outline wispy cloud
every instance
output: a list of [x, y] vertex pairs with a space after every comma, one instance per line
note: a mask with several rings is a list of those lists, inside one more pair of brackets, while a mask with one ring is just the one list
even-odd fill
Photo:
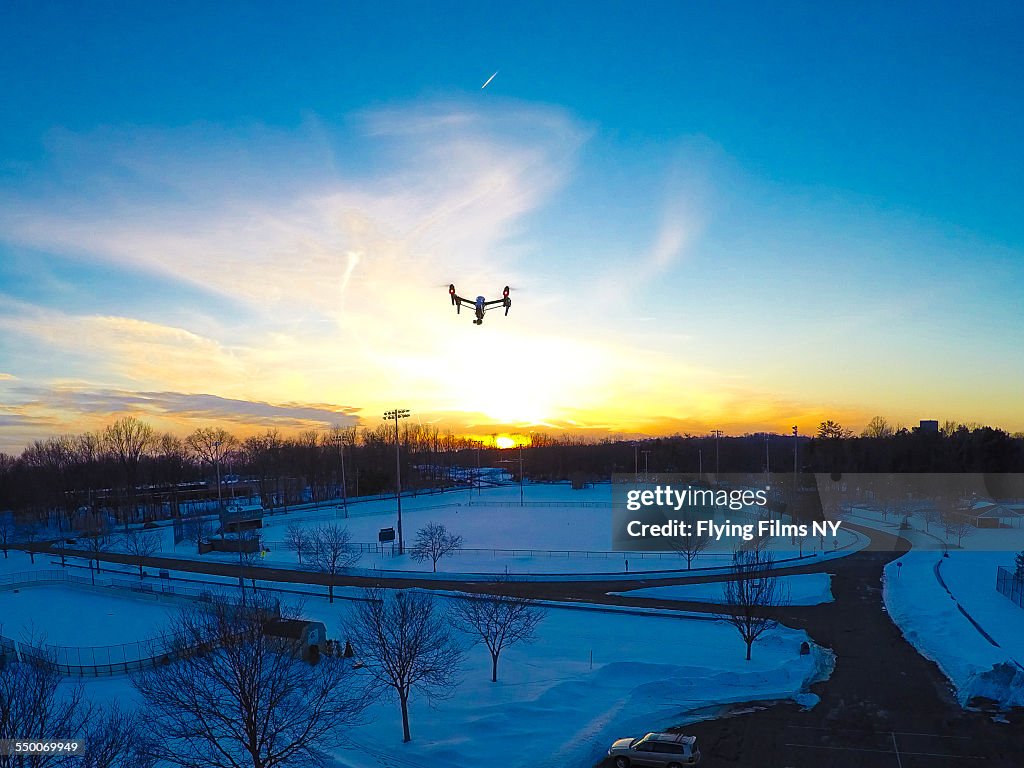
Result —
[[[90, 266], [92, 300], [69, 308], [41, 286], [30, 299], [0, 295], [1, 398], [17, 383], [36, 388], [39, 404], [4, 401], [11, 424], [59, 426], [124, 410], [150, 414], [172, 427], [175, 407], [187, 421], [220, 418], [238, 424], [321, 424], [339, 414], [375, 419], [384, 408], [409, 405], [426, 417], [462, 413], [461, 427], [698, 431], [711, 425], [735, 431], [841, 414], [850, 419], [897, 395], [879, 391], [872, 366], [879, 358], [890, 362], [887, 384], [902, 375], [904, 412], [919, 406], [915, 387], [936, 372], [912, 349], [918, 367], [897, 364], [906, 345], [976, 315], [961, 301], [923, 333], [934, 312], [911, 334], [908, 315], [947, 298], [958, 286], [935, 287], [919, 269], [899, 268], [893, 253], [916, 247], [930, 256], [950, 247], [937, 239], [921, 249], [920, 227], [880, 225], [878, 215], [781, 192], [740, 172], [721, 150], [698, 138], [667, 149], [656, 170], [605, 187], [600, 162], [585, 175], [599, 191], [581, 189], [574, 173], [587, 156], [593, 129], [559, 109], [488, 98], [485, 104], [438, 100], [370, 110], [332, 127], [312, 118], [296, 131], [230, 131], [204, 124], [168, 131], [104, 130], [85, 135], [54, 132], [49, 166], [26, 171], [0, 189], [0, 244], [41, 260], [51, 255], [63, 281], [74, 282], [76, 264]], [[490, 315], [481, 329], [451, 311], [444, 289], [453, 280], [465, 293], [493, 296], [506, 283], [530, 288], [515, 295], [511, 318]], [[613, 213], [608, 244], [591, 230], [603, 224], [588, 205], [604, 194], [599, 209]], [[552, 249], [544, 237], [558, 229], [568, 255]], [[121, 277], [130, 272], [135, 278], [129, 303]], [[1000, 381], [1017, 381], [1013, 363]], [[1002, 323], [1009, 310], [998, 309], [991, 322]], [[1008, 344], [1009, 330], [991, 345]], [[1019, 403], [1000, 411], [1020, 415]]]
[[81, 431], [100, 428], [122, 415], [134, 415], [152, 423], [159, 428], [182, 434], [200, 426], [219, 424], [245, 435], [263, 428], [278, 428], [288, 432], [309, 429], [325, 429], [334, 425], [351, 425], [359, 423], [359, 409], [351, 406], [324, 403], [268, 402], [228, 398], [210, 394], [166, 391], [143, 391], [95, 388], [78, 382], [49, 386], [9, 386], [3, 394], [5, 402], [0, 408], [0, 424], [13, 430], [0, 443], [0, 449], [16, 449], [24, 444], [23, 435], [42, 428], [48, 433]]

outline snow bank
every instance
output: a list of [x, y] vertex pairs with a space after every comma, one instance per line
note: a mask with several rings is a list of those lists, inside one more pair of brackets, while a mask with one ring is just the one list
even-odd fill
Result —
[[[1024, 611], [994, 591], [995, 569], [988, 560], [1007, 559], [1008, 553], [955, 552], [947, 559], [937, 552], [913, 551], [901, 558], [902, 568], [892, 561], [885, 569], [883, 594], [887, 610], [904, 635], [924, 656], [935, 661], [954, 686], [959, 701], [965, 706], [975, 696], [988, 697], [1005, 707], [1024, 706], [1024, 670], [1019, 663], [1024, 656]], [[936, 575], [937, 565], [950, 591], [943, 588]], [[960, 610], [961, 605], [977, 625]], [[994, 646], [985, 634], [999, 644]]]
[[[755, 645], [751, 662], [744, 661], [745, 648], [736, 630], [723, 622], [550, 607], [535, 644], [510, 648], [501, 657], [498, 684], [489, 683], [489, 656], [480, 645], [469, 649], [461, 684], [453, 698], [430, 705], [414, 698], [411, 713], [412, 743], [402, 744], [398, 703], [383, 700], [372, 707], [370, 723], [348, 732], [354, 748], [335, 753], [340, 766], [419, 765], [477, 766], [498, 754], [507, 766], [591, 765], [600, 760], [613, 739], [698, 720], [697, 711], [718, 704], [753, 700], [806, 699], [807, 686], [831, 674], [832, 653], [815, 647], [811, 655], [799, 656], [800, 643], [809, 639], [805, 633], [779, 626]], [[305, 612], [339, 631], [344, 607], [318, 602], [305, 605]]]

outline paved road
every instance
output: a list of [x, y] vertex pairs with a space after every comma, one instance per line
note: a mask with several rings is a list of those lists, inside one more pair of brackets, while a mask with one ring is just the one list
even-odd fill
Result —
[[[831, 572], [835, 602], [818, 606], [784, 608], [778, 616], [785, 624], [806, 630], [816, 643], [833, 649], [837, 661], [831, 678], [812, 688], [822, 701], [806, 712], [791, 703], [774, 705], [752, 704], [741, 714], [722, 716], [686, 727], [698, 737], [706, 766], [741, 766], [748, 768], [947, 768], [958, 765], [1016, 768], [1024, 767], [1024, 717], [1013, 715], [1010, 724], [997, 724], [986, 714], [962, 711], [943, 673], [909, 644], [889, 618], [882, 603], [880, 579], [883, 565], [909, 549], [905, 541], [875, 530], [859, 529], [873, 539], [872, 551], [861, 551], [840, 559], [786, 568], [781, 573]], [[661, 577], [630, 582], [503, 582], [500, 589], [546, 599], [667, 608], [714, 612], [710, 605], [606, 595], [630, 587], [668, 585], [681, 580]], [[145, 566], [238, 577], [237, 564], [147, 557]], [[488, 584], [411, 578], [386, 579], [387, 586], [450, 590], [484, 591]], [[325, 584], [332, 579], [324, 574], [259, 567], [250, 575], [263, 580]], [[333, 578], [335, 585], [364, 586], [381, 582], [369, 577], [342, 576]], [[115, 562], [134, 562], [127, 556], [107, 552], [102, 559]], [[686, 581], [716, 581], [722, 576], [706, 576]]]
[[785, 624], [805, 629], [818, 644], [832, 648], [837, 658], [832, 677], [812, 688], [822, 701], [811, 710], [801, 711], [795, 704], [751, 705], [745, 713], [696, 723], [685, 730], [696, 735], [704, 756], [703, 766], [727, 766], [797, 768], [950, 768], [957, 765], [1020, 768], [1024, 765], [1024, 718], [1009, 724], [997, 724], [984, 714], [962, 711], [950, 686], [936, 665], [922, 657], [904, 638], [885, 612], [879, 579], [884, 565], [907, 549], [904, 542], [881, 532], [869, 531], [876, 544], [891, 551], [863, 551], [829, 564], [835, 603], [786, 610]]

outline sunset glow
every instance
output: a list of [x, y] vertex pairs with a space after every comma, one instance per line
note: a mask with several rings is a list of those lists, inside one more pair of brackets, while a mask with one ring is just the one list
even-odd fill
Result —
[[[1024, 283], [1024, 233], [1017, 198], [1001, 191], [1001, 171], [1021, 162], [1012, 119], [1000, 116], [1009, 133], [963, 143], [960, 113], [982, 118], [980, 104], [948, 114], [923, 113], [894, 96], [868, 99], [877, 89], [899, 88], [899, 78], [870, 79], [855, 88], [869, 103], [837, 106], [829, 84], [851, 75], [826, 50], [815, 60], [844, 74], [809, 84], [798, 105], [771, 99], [718, 63], [715, 44], [693, 40], [688, 60], [641, 43], [664, 20], [624, 44], [625, 84], [586, 75], [609, 47], [576, 40], [579, 50], [559, 51], [581, 68], [570, 80], [538, 73], [545, 51], [519, 52], [498, 35], [487, 39], [494, 61], [451, 60], [397, 38], [384, 55], [351, 32], [348, 22], [325, 20], [328, 40], [250, 62], [253, 92], [194, 92], [157, 74], [184, 71], [181, 81], [235, 82], [227, 60], [181, 51], [124, 68], [117, 55], [98, 43], [88, 66], [105, 75], [86, 78], [57, 53], [89, 22], [70, 24], [42, 46], [50, 66], [14, 71], [20, 45], [12, 38], [7, 46], [6, 82], [26, 82], [9, 104], [21, 118], [3, 128], [4, 171], [0, 174], [0, 450], [17, 450], [35, 438], [80, 431], [132, 414], [181, 434], [217, 422], [243, 435], [274, 427], [290, 433], [334, 424], [375, 426], [386, 409], [407, 407], [415, 418], [461, 434], [550, 432], [602, 436], [787, 430], [795, 423], [808, 433], [826, 417], [858, 430], [874, 415], [915, 425], [923, 417], [1024, 428], [1024, 325], [1019, 316], [1019, 286]], [[499, 298], [512, 285], [508, 317], [494, 310], [476, 327], [468, 310], [455, 314], [446, 287], [453, 281], [463, 295]], [[917, 127], [928, 143], [907, 142], [885, 124]], [[972, 169], [970, 180], [933, 167], [934, 157]], [[757, 47], [732, 46], [737, 57], [767, 66]], [[751, 33], [746, 28], [713, 33], [722, 42]], [[831, 113], [842, 131], [807, 116]], [[37, 98], [37, 94], [80, 93], [80, 99]], [[482, 91], [479, 84], [501, 64], [501, 74]], [[262, 27], [238, 31], [262, 41]]]

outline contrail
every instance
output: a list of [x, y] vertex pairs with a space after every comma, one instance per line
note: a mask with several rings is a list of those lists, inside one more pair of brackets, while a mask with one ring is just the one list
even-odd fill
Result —
[[487, 87], [487, 86], [494, 78], [498, 73], [498, 71], [494, 71], [496, 72], [490, 76], [487, 80], [481, 87], [481, 89], [483, 89]]

